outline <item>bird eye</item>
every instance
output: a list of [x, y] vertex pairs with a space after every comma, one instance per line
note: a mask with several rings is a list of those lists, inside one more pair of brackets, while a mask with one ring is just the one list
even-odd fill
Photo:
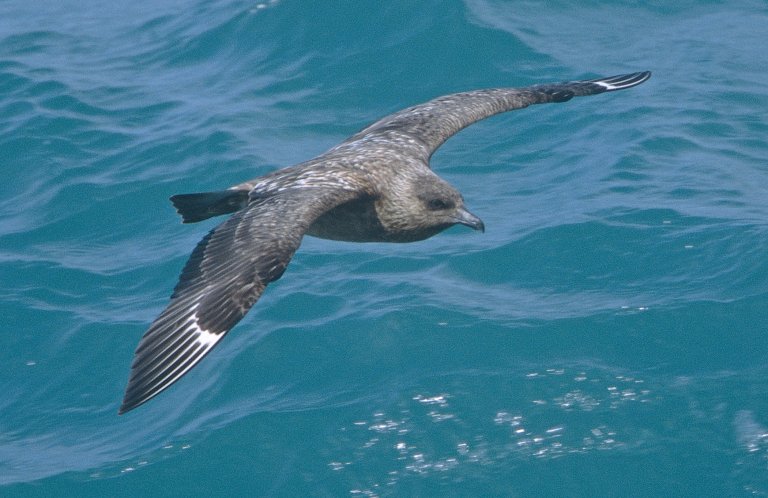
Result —
[[451, 202], [440, 198], [433, 198], [428, 201], [428, 206], [430, 210], [444, 210], [453, 207]]

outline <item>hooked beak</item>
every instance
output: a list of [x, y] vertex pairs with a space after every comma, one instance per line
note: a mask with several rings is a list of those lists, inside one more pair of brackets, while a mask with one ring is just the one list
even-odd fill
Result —
[[456, 223], [464, 225], [478, 231], [484, 232], [485, 227], [483, 221], [479, 218], [462, 207], [458, 209], [454, 218]]

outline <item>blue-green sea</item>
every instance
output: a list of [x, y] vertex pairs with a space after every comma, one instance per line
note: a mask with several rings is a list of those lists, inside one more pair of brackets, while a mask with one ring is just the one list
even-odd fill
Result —
[[[605, 1], [549, 2], [493, 0], [313, 2], [290, 0], [136, 0], [129, 2], [1, 0], [0, 5], [0, 387], [0, 497], [256, 496], [311, 497], [729, 497], [768, 496], [768, 2], [760, 0]], [[458, 227], [413, 244], [356, 244], [306, 238], [282, 279], [272, 284], [248, 315], [208, 357], [172, 388], [129, 414], [117, 416], [137, 341], [166, 304], [189, 253], [219, 219], [183, 225], [167, 198], [172, 194], [216, 190], [312, 158], [384, 115], [444, 94], [473, 89], [587, 79], [646, 70], [654, 77], [636, 88], [502, 114], [472, 126], [448, 141], [432, 158], [433, 169], [461, 191], [470, 210], [485, 221], [485, 234]]]

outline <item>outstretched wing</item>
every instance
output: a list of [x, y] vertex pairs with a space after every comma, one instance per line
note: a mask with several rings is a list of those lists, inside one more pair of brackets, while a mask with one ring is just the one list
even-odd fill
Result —
[[363, 139], [370, 139], [380, 134], [392, 140], [394, 135], [406, 135], [409, 143], [417, 142], [421, 147], [420, 153], [429, 158], [439, 146], [460, 130], [478, 121], [499, 113], [519, 109], [535, 104], [567, 101], [576, 96], [584, 96], [625, 89], [638, 85], [650, 78], [651, 73], [647, 71], [598, 79], [539, 85], [522, 88], [506, 88], [471, 91], [443, 96], [420, 105], [411, 107], [390, 115], [378, 121], [346, 140], [342, 146]]
[[259, 298], [268, 283], [279, 279], [299, 245], [306, 230], [317, 217], [339, 204], [355, 197], [355, 192], [337, 189], [301, 188], [284, 190], [276, 195], [254, 200], [246, 207], [212, 230], [196, 247], [182, 272], [169, 304], [145, 333], [136, 350], [126, 391], [119, 413], [124, 413], [146, 402], [178, 380], [202, 359], [247, 312]]

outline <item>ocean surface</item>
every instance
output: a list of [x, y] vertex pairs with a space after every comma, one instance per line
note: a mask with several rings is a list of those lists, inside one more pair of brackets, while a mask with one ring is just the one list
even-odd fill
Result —
[[[544, 2], [489, 0], [354, 2], [136, 0], [129, 2], [3, 0], [0, 4], [0, 310], [4, 327], [0, 344], [0, 497], [271, 496], [768, 497], [768, 5], [763, 1]], [[150, 322], [163, 309], [192, 248], [220, 219], [183, 226], [167, 198], [176, 193], [216, 190], [313, 157], [390, 112], [451, 92], [607, 76], [643, 70], [654, 71], [651, 80], [634, 89], [510, 112], [473, 125], [447, 142], [432, 158], [433, 169], [463, 192], [468, 208], [486, 222], [485, 234], [458, 227], [416, 244], [353, 244], [307, 238], [285, 274], [209, 357], [169, 390], [127, 415], [117, 415], [135, 347]]]

